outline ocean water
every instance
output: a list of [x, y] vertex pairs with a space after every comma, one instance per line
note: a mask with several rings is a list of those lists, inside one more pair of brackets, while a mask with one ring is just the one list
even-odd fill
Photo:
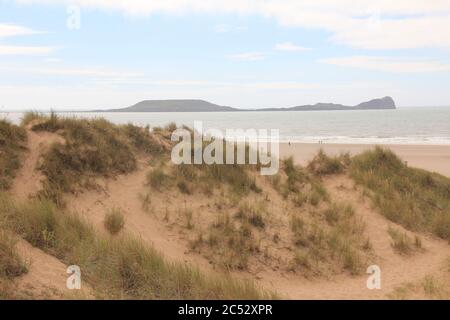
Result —
[[[423, 144], [450, 145], [450, 107], [416, 107], [412, 108], [399, 108], [395, 110], [366, 110], [344, 111], [307, 111], [297, 112], [293, 111], [283, 112], [226, 112], [204, 113], [92, 113], [82, 112], [69, 114], [78, 117], [85, 117], [90, 118], [103, 117], [117, 124], [132, 123], [139, 125], [162, 126], [171, 122], [192, 127], [195, 121], [203, 121], [203, 128], [216, 128], [224, 131], [228, 129], [279, 129], [281, 141], [316, 143], [320, 140], [326, 143], [357, 143], [366, 144], [370, 143], [389, 144]], [[0, 113], [0, 118], [6, 118], [16, 123], [20, 121], [22, 113]]]

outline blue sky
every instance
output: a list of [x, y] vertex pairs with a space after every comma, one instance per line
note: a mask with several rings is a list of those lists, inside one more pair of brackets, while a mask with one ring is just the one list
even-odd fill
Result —
[[356, 7], [354, 1], [310, 0], [153, 0], [110, 0], [28, 0], [10, 1], [0, 0], [0, 107], [4, 109], [78, 109], [124, 107], [145, 99], [204, 99], [218, 104], [239, 107], [285, 107], [318, 102], [333, 102], [353, 105], [372, 98], [390, 95], [402, 106], [450, 105], [450, 2], [443, 0], [410, 0], [384, 1], [360, 0]]

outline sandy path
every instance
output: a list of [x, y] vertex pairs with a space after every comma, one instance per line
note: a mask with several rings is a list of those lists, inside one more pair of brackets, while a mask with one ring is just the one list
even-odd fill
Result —
[[[92, 292], [90, 287], [82, 282], [82, 291], [77, 291], [67, 289], [66, 282], [68, 276], [66, 273], [67, 266], [53, 256], [46, 253], [38, 248], [34, 247], [24, 240], [20, 240], [17, 245], [19, 253], [28, 264], [28, 273], [15, 280], [19, 290], [31, 298], [41, 298], [56, 299], [76, 297], [76, 298], [89, 297], [90, 292]], [[36, 133], [28, 129], [28, 150], [23, 161], [23, 164], [18, 173], [9, 192], [17, 200], [25, 200], [40, 190], [41, 186], [42, 175], [39, 171], [35, 170], [41, 154], [54, 142], [64, 142], [63, 138], [55, 134], [44, 132]]]
[[[433, 171], [450, 177], [450, 145], [385, 145], [388, 147], [411, 166]], [[304, 165], [322, 148], [327, 153], [331, 155], [343, 152], [349, 152], [353, 155], [372, 148], [376, 145], [340, 144], [331, 144], [293, 143], [290, 145], [284, 143], [280, 145], [280, 153], [281, 157], [293, 156], [297, 163]]]
[[14, 197], [15, 199], [24, 200], [33, 195], [41, 189], [41, 181], [43, 177], [39, 171], [35, 169], [38, 163], [40, 155], [47, 150], [50, 145], [55, 142], [59, 142], [63, 143], [64, 139], [58, 135], [46, 132], [34, 132], [28, 129], [28, 150], [23, 161], [23, 163], [11, 187], [10, 192]]

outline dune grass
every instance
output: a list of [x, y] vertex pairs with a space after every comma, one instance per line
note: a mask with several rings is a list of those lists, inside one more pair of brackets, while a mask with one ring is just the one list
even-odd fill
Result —
[[57, 208], [51, 201], [35, 199], [21, 204], [15, 203], [5, 195], [0, 196], [0, 212], [10, 228], [33, 245], [56, 257], [67, 264], [74, 264], [80, 266], [84, 281], [88, 282], [95, 291], [97, 298], [130, 299], [251, 299], [276, 298], [274, 294], [261, 291], [250, 282], [236, 281], [225, 275], [214, 276], [201, 274], [199, 270], [186, 264], [172, 263], [167, 262], [155, 249], [146, 245], [140, 240], [124, 233], [113, 238], [104, 238], [98, 235], [94, 228], [88, 223], [76, 215]]
[[17, 241], [13, 235], [8, 231], [0, 228], [0, 278], [5, 279], [11, 279], [19, 276], [27, 272], [27, 266], [24, 260], [20, 256], [17, 251], [16, 246]]
[[147, 184], [151, 186], [154, 189], [161, 192], [165, 189], [170, 188], [173, 184], [173, 177], [165, 172], [163, 168], [159, 167], [157, 167], [153, 169], [147, 174], [146, 180], [147, 178]]
[[9, 189], [16, 174], [21, 165], [21, 159], [23, 151], [25, 151], [26, 147], [27, 135], [25, 129], [22, 128], [2, 119], [0, 122], [0, 191]]
[[28, 272], [28, 265], [19, 254], [16, 247], [17, 239], [5, 226], [2, 219], [0, 222], [0, 300], [7, 299], [15, 299], [19, 297], [13, 282], [14, 278], [18, 277]]
[[417, 236], [414, 237], [414, 240], [409, 237], [406, 233], [403, 233], [398, 230], [394, 228], [390, 227], [388, 230], [388, 234], [389, 234], [392, 240], [391, 246], [395, 249], [394, 250], [400, 254], [407, 255], [411, 254], [414, 250], [418, 250], [422, 248], [422, 243], [421, 239]]
[[[51, 199], [59, 205], [63, 205], [62, 194], [66, 192], [73, 192], [80, 188], [88, 188], [95, 185], [94, 178], [99, 176], [106, 177], [132, 172], [137, 166], [137, 153], [143, 153], [155, 156], [159, 156], [165, 152], [165, 147], [150, 133], [149, 128], [140, 128], [131, 124], [123, 125], [115, 125], [104, 119], [80, 119], [69, 117], [64, 118], [52, 113], [48, 116], [39, 116], [37, 121], [30, 128], [35, 131], [46, 131], [59, 133], [65, 139], [65, 143], [54, 143], [43, 157], [43, 161], [39, 168], [46, 177], [41, 196]], [[27, 118], [33, 118], [32, 114]]]
[[[276, 190], [280, 192], [285, 199], [291, 199], [296, 206], [300, 207], [307, 203], [308, 203], [315, 207], [316, 206], [323, 202], [328, 202], [330, 197], [320, 178], [313, 174], [301, 166], [295, 165], [292, 156], [283, 160], [284, 173], [286, 174], [287, 178], [285, 183], [277, 182], [276, 186]], [[275, 180], [281, 180], [280, 178]]]
[[[294, 243], [297, 249], [293, 261], [294, 267], [300, 267], [308, 274], [318, 275], [325, 274], [336, 266], [353, 274], [358, 274], [362, 271], [366, 255], [362, 251], [369, 251], [371, 247], [367, 244], [367, 240], [364, 236], [365, 225], [361, 220], [356, 217], [353, 208], [347, 204], [332, 204], [320, 213], [314, 213], [312, 219], [308, 221], [304, 219], [298, 214], [292, 214], [290, 224]], [[327, 225], [323, 225], [320, 219], [323, 217]]]
[[255, 178], [252, 176], [251, 172], [254, 168], [254, 166], [248, 165], [239, 165], [235, 164], [231, 165], [225, 165], [215, 164], [209, 165], [203, 164], [199, 165], [191, 164], [182, 164], [176, 166], [173, 171], [172, 175], [181, 191], [187, 194], [191, 194], [197, 189], [205, 193], [210, 194], [215, 189], [227, 186], [229, 191], [237, 195], [245, 196], [252, 192], [260, 193], [261, 189], [257, 186]]
[[210, 250], [205, 252], [209, 259], [222, 268], [226, 270], [247, 270], [249, 266], [249, 260], [251, 255], [260, 252], [259, 242], [256, 237], [254, 226], [247, 220], [242, 220], [239, 216], [234, 219], [227, 213], [220, 213], [208, 229], [206, 235], [200, 233], [195, 241], [190, 242], [193, 250], [200, 250], [206, 246]]
[[115, 235], [119, 233], [123, 228], [125, 224], [125, 220], [123, 215], [120, 209], [116, 208], [113, 208], [107, 212], [105, 216], [104, 223], [105, 228], [109, 231], [110, 234]]
[[252, 225], [257, 228], [264, 229], [266, 225], [265, 219], [266, 213], [264, 205], [256, 205], [246, 202], [241, 204], [238, 211], [235, 216], [237, 218]]
[[354, 157], [350, 166], [350, 174], [353, 179], [368, 190], [374, 204], [384, 216], [412, 231], [430, 232], [443, 239], [450, 241], [450, 179], [441, 175], [423, 170], [409, 167], [403, 162], [390, 150], [378, 147]]
[[307, 169], [314, 174], [320, 176], [342, 173], [346, 167], [350, 164], [351, 160], [350, 155], [347, 153], [332, 157], [326, 155], [322, 149], [321, 148], [317, 154], [314, 157], [307, 165]]

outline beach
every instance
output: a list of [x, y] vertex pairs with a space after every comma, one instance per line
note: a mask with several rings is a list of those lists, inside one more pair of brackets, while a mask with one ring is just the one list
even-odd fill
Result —
[[[384, 145], [394, 152], [411, 166], [439, 173], [450, 178], [450, 145]], [[280, 146], [280, 154], [281, 158], [292, 156], [298, 164], [304, 165], [322, 148], [328, 155], [335, 155], [344, 152], [348, 152], [353, 155], [375, 147], [375, 144], [329, 144], [307, 143], [282, 143]]]

